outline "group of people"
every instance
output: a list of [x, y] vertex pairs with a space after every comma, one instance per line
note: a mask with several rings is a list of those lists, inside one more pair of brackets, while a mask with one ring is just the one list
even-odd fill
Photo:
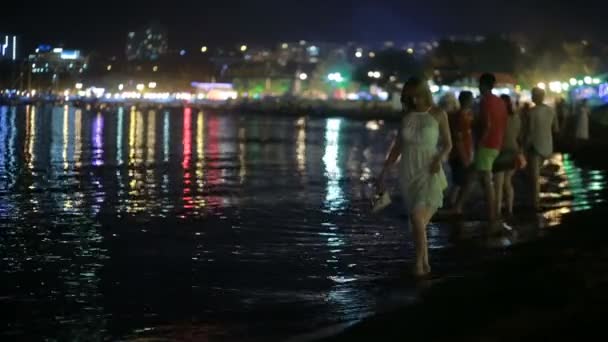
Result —
[[488, 220], [487, 236], [502, 229], [503, 208], [508, 216], [513, 214], [515, 194], [512, 179], [517, 170], [528, 167], [533, 193], [531, 205], [538, 210], [540, 203], [540, 170], [543, 163], [553, 152], [553, 137], [559, 130], [556, 112], [545, 103], [545, 92], [539, 88], [532, 89], [532, 106], [523, 113], [508, 95], [496, 96], [492, 91], [496, 82], [494, 75], [487, 73], [479, 78], [480, 97], [477, 104], [472, 93], [468, 91], [461, 92], [458, 98], [459, 108], [439, 107], [434, 105], [432, 95], [426, 82], [418, 78], [410, 78], [404, 85], [401, 98], [404, 114], [399, 132], [392, 145], [379, 177], [379, 186], [383, 189], [384, 178], [389, 168], [400, 158], [399, 175], [401, 191], [409, 214], [410, 223], [416, 250], [416, 259], [413, 272], [417, 276], [424, 276], [430, 273], [426, 229], [432, 217], [444, 203], [444, 193], [449, 185], [443, 167], [443, 161], [449, 161], [453, 186], [447, 198], [453, 214], [461, 216], [476, 181], [480, 181], [483, 187]]

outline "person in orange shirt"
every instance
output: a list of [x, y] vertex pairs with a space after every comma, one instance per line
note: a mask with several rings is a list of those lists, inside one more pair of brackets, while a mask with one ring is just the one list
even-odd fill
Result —
[[480, 107], [480, 118], [482, 125], [481, 138], [475, 155], [475, 159], [471, 168], [464, 186], [454, 207], [455, 214], [462, 214], [463, 207], [470, 194], [475, 178], [479, 178], [485, 190], [485, 197], [488, 212], [489, 232], [493, 232], [499, 228], [496, 212], [495, 191], [493, 183], [493, 176], [492, 172], [494, 163], [502, 147], [508, 117], [506, 105], [501, 99], [492, 93], [496, 80], [494, 74], [486, 73], [479, 78], [479, 88], [481, 96]]
[[472, 110], [474, 100], [472, 92], [468, 91], [462, 91], [459, 95], [460, 110], [450, 113], [450, 126], [454, 144], [454, 148], [451, 153], [449, 163], [451, 171], [453, 186], [449, 198], [451, 204], [454, 205], [456, 201], [460, 191], [465, 184], [467, 170], [472, 162], [473, 150], [473, 139], [472, 132], [473, 114]]

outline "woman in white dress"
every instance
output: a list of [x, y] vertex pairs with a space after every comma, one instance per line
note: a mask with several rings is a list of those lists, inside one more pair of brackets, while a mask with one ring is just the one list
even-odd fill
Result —
[[452, 144], [447, 114], [434, 106], [431, 93], [426, 82], [417, 78], [410, 78], [404, 85], [401, 101], [403, 105], [404, 113], [399, 133], [393, 143], [379, 178], [381, 185], [388, 168], [395, 163], [401, 155], [400, 170], [400, 182], [402, 194], [406, 203], [416, 251], [416, 260], [413, 274], [420, 277], [429, 274], [431, 270], [428, 258], [428, 246], [426, 229], [432, 217], [443, 204], [443, 194], [447, 186], [447, 180], [441, 164], [448, 157]]

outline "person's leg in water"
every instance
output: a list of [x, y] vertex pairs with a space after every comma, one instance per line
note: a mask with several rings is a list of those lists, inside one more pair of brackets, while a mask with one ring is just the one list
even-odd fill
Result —
[[496, 172], [494, 175], [494, 181], [495, 201], [495, 211], [497, 217], [500, 218], [502, 215], [503, 193], [504, 184], [505, 178], [505, 171], [501, 172]]
[[492, 179], [492, 175], [491, 171], [482, 171], [481, 174], [482, 183], [484, 188], [485, 198], [487, 207], [489, 230], [488, 232], [491, 233], [495, 231], [497, 227], [496, 210], [496, 200], [495, 191]]
[[532, 186], [533, 194], [532, 193], [533, 207], [536, 211], [540, 208], [540, 175], [541, 159], [538, 154], [533, 152], [530, 157], [530, 174]]
[[430, 272], [430, 266], [428, 263], [428, 251], [426, 226], [427, 218], [429, 216], [430, 210], [423, 206], [418, 206], [411, 211], [410, 217], [412, 232], [415, 248], [416, 257], [414, 269], [414, 275], [418, 277], [424, 276]]
[[504, 184], [504, 191], [506, 199], [506, 207], [508, 217], [513, 215], [514, 197], [514, 190], [512, 182], [512, 179], [515, 173], [515, 170], [510, 170], [505, 173]]

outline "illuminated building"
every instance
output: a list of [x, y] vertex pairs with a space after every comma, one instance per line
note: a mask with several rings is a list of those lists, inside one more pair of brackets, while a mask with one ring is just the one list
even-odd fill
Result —
[[52, 48], [47, 45], [40, 45], [35, 51], [35, 53], [29, 55], [28, 60], [30, 62], [32, 73], [37, 74], [51, 73], [55, 74], [60, 73], [70, 73], [74, 74], [83, 73], [87, 68], [88, 58], [82, 55], [79, 50], [70, 50], [62, 48]]
[[14, 35], [4, 34], [0, 34], [0, 60], [8, 60], [15, 61], [19, 58], [18, 49], [19, 45], [18, 37]]
[[168, 45], [167, 32], [165, 28], [156, 24], [154, 24], [137, 31], [132, 31], [128, 33], [126, 51], [127, 60], [131, 61], [135, 60], [146, 61], [153, 61], [157, 60], [168, 51]]

